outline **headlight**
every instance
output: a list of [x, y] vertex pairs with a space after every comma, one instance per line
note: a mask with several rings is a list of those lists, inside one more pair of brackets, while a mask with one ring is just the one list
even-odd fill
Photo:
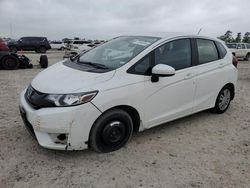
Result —
[[98, 91], [93, 91], [93, 92], [70, 94], [50, 94], [46, 96], [46, 99], [51, 102], [56, 106], [60, 107], [67, 106], [73, 106], [83, 104], [89, 102], [97, 95]]

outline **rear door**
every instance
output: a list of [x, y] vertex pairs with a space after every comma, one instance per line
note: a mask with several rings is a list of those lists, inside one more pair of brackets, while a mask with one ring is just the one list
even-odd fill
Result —
[[29, 44], [30, 46], [29, 37], [24, 37], [20, 39], [19, 42], [19, 48], [22, 50], [29, 50]]
[[196, 40], [198, 57], [198, 61], [197, 70], [198, 74], [196, 78], [196, 87], [194, 107], [194, 111], [199, 111], [213, 107], [218, 94], [223, 84], [227, 79], [227, 75], [224, 68], [228, 63], [223, 59], [227, 52], [224, 47], [221, 43], [206, 39], [198, 38]]

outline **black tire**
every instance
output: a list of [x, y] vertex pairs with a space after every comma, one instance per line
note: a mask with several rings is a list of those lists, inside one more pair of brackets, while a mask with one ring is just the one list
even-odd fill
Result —
[[11, 52], [16, 53], [17, 51], [17, 47], [15, 46], [11, 46], [9, 47], [10, 51]]
[[61, 47], [60, 50], [63, 51], [66, 49], [63, 47]]
[[38, 50], [35, 52], [39, 51], [38, 52], [42, 53], [46, 53], [47, 50], [46, 47], [42, 46], [40, 46]]
[[[228, 108], [230, 105], [231, 99], [232, 101], [233, 92], [231, 87], [227, 85], [223, 87], [219, 93], [216, 100], [215, 106], [212, 110], [212, 112], [219, 114], [221, 114], [225, 112]], [[223, 106], [223, 99], [225, 103], [224, 104]], [[222, 97], [227, 97], [225, 98]]]
[[14, 57], [16, 56], [6, 55], [8, 56], [3, 57], [1, 61], [1, 64], [4, 69], [9, 70], [13, 70], [18, 68], [19, 66], [19, 62], [18, 58]]
[[133, 130], [133, 122], [131, 118], [128, 113], [122, 110], [118, 109], [115, 109], [108, 111], [99, 117], [94, 124], [91, 130], [89, 140], [89, 147], [95, 151], [105, 153], [114, 151], [119, 149], [125, 145], [130, 138], [132, 134]]
[[46, 55], [41, 55], [40, 58], [40, 63], [39, 61], [41, 68], [47, 68], [48, 66], [48, 59]]

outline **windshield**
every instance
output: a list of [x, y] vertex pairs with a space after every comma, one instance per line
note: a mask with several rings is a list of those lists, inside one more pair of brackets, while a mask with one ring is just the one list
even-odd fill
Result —
[[118, 68], [125, 64], [149, 46], [161, 38], [154, 37], [134, 36], [129, 36], [127, 37], [121, 37], [114, 39], [83, 54], [82, 54], [78, 60], [78, 63], [89, 63], [101, 65], [108, 68], [108, 69], [113, 70]]
[[236, 48], [236, 44], [227, 44], [227, 47], [233, 49], [231, 48]]

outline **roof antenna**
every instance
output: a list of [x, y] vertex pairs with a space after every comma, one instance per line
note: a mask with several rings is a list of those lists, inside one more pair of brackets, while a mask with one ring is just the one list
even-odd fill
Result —
[[198, 35], [199, 35], [203, 28], [200, 28], [197, 34]]

